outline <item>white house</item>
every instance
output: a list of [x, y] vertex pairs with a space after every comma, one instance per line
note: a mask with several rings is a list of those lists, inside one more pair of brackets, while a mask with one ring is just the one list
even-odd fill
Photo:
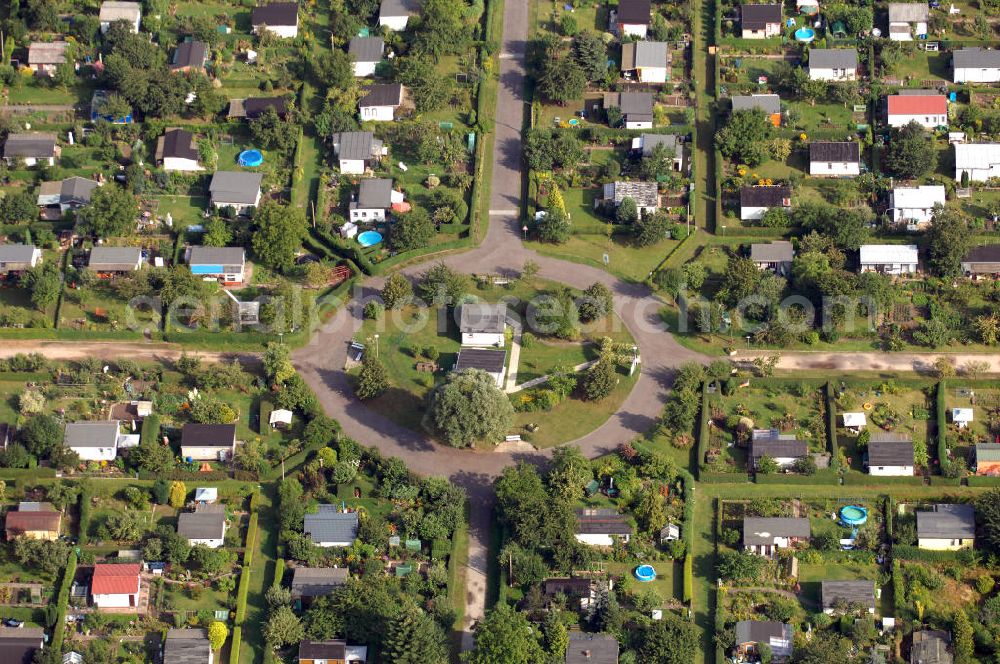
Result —
[[651, 92], [611, 92], [605, 94], [603, 100], [603, 106], [605, 110], [615, 107], [619, 109], [625, 129], [651, 129], [653, 125], [653, 118], [654, 100]]
[[383, 60], [384, 40], [380, 37], [355, 37], [350, 40], [348, 52], [353, 62], [354, 77], [374, 76], [377, 65]]
[[298, 6], [296, 2], [278, 2], [256, 7], [251, 11], [251, 21], [253, 32], [258, 35], [265, 30], [272, 33], [281, 38], [294, 38], [298, 36]]
[[334, 152], [338, 160], [339, 169], [342, 174], [362, 174], [387, 154], [387, 149], [381, 140], [375, 138], [373, 132], [359, 131], [337, 133], [333, 135], [333, 144]]
[[897, 41], [910, 41], [915, 38], [926, 37], [928, 29], [929, 5], [925, 2], [906, 2], [902, 3], [888, 3], [888, 35], [890, 40]]
[[404, 196], [402, 192], [393, 189], [393, 180], [385, 178], [370, 178], [361, 180], [357, 200], [350, 202], [349, 207], [350, 221], [356, 223], [360, 222], [371, 223], [384, 221], [393, 205], [404, 203]]
[[955, 143], [954, 147], [955, 155], [955, 181], [960, 183], [964, 172], [970, 182], [985, 182], [993, 178], [1000, 178], [1000, 143]]
[[213, 207], [217, 208], [233, 207], [238, 213], [242, 213], [251, 208], [255, 208], [259, 204], [261, 193], [262, 173], [226, 171], [216, 171], [213, 175], [209, 186], [210, 200]]
[[487, 303], [464, 303], [460, 309], [460, 315], [459, 326], [462, 337], [462, 346], [481, 347], [503, 347], [505, 343], [506, 315], [507, 317], [506, 304], [502, 303], [493, 304]]
[[57, 144], [56, 134], [50, 133], [29, 132], [31, 133], [9, 133], [3, 148], [3, 158], [10, 165], [14, 165], [20, 160], [26, 166], [30, 167], [40, 163], [45, 163], [50, 166], [54, 166], [61, 153], [61, 149]]
[[682, 147], [676, 134], [650, 134], [644, 133], [639, 136], [632, 139], [631, 148], [633, 153], [637, 154], [643, 159], [648, 159], [654, 155], [654, 151], [659, 145], [663, 145], [668, 152], [673, 154], [673, 169], [676, 171], [682, 171], [683, 159]]
[[182, 429], [181, 438], [181, 456], [194, 460], [225, 460], [230, 459], [235, 450], [236, 442], [236, 424], [207, 424], [185, 423]]
[[123, 20], [129, 23], [132, 27], [133, 32], [138, 32], [140, 27], [141, 15], [141, 6], [139, 2], [107, 0], [101, 4], [99, 12], [99, 21], [102, 34], [107, 32], [111, 24], [117, 21]]
[[194, 134], [184, 129], [173, 128], [168, 130], [158, 139], [155, 154], [155, 161], [166, 171], [195, 172], [205, 170], [199, 163], [199, 151]]
[[90, 589], [93, 603], [97, 608], [138, 608], [141, 583], [140, 571], [141, 565], [136, 563], [120, 564], [111, 564], [99, 563], [94, 566], [93, 576]]
[[745, 551], [767, 557], [772, 557], [776, 555], [778, 550], [790, 548], [796, 544], [808, 541], [811, 533], [809, 519], [802, 517], [743, 517], [743, 546]]
[[628, 542], [633, 532], [633, 528], [624, 515], [617, 513], [615, 509], [603, 508], [576, 509], [576, 522], [575, 537], [577, 541], [593, 546], [612, 546], [616, 539]]
[[925, 226], [930, 224], [936, 206], [944, 206], [946, 202], [945, 186], [939, 185], [924, 185], [916, 187], [897, 187], [890, 192], [888, 213], [893, 222], [902, 224], [903, 223], [917, 227]]
[[76, 176], [59, 181], [48, 181], [40, 183], [38, 196], [36, 202], [39, 207], [59, 208], [59, 214], [61, 215], [72, 209], [77, 209], [90, 203], [93, 192], [100, 184], [94, 180]]
[[402, 105], [405, 94], [405, 89], [401, 84], [395, 83], [393, 84], [375, 84], [368, 87], [368, 91], [359, 101], [359, 113], [362, 121], [371, 121], [390, 122], [395, 119], [395, 111]]
[[223, 546], [225, 534], [227, 529], [226, 510], [225, 506], [221, 504], [197, 504], [193, 512], [183, 512], [178, 516], [177, 533], [192, 545], [203, 545], [213, 549]]
[[186, 259], [192, 274], [200, 277], [205, 281], [217, 281], [225, 285], [234, 285], [243, 283], [245, 272], [245, 250], [241, 247], [217, 247], [193, 246], [188, 249]]
[[627, 77], [632, 77], [640, 83], [665, 83], [669, 77], [670, 59], [669, 46], [666, 42], [644, 41], [626, 43], [622, 45], [622, 52], [621, 71]]
[[782, 28], [782, 8], [780, 4], [741, 4], [740, 8], [741, 22], [741, 38], [746, 39], [766, 39], [780, 36]]
[[809, 144], [809, 168], [811, 176], [842, 177], [858, 176], [860, 172], [860, 147], [857, 141], [848, 141], [844, 142], [814, 142]]
[[948, 116], [947, 99], [944, 95], [928, 94], [897, 94], [887, 96], [887, 116], [889, 127], [901, 127], [914, 122], [928, 129], [932, 129], [948, 125]]
[[453, 371], [458, 372], [474, 369], [483, 371], [491, 377], [498, 388], [503, 388], [506, 359], [506, 351], [502, 349], [462, 347], [459, 351]]
[[891, 275], [913, 274], [917, 271], [918, 263], [918, 245], [902, 245], [872, 244], [860, 246], [860, 268], [861, 272], [874, 271]]
[[379, 14], [379, 27], [399, 32], [406, 29], [409, 17], [414, 15], [420, 10], [419, 0], [382, 0], [380, 5]]
[[754, 470], [759, 469], [762, 458], [768, 457], [774, 460], [780, 469], [791, 469], [796, 462], [807, 457], [808, 453], [808, 446], [805, 440], [796, 440], [795, 435], [781, 435], [777, 430], [769, 429], [753, 430], [751, 445], [751, 456]]
[[654, 182], [620, 181], [607, 183], [603, 187], [603, 202], [614, 209], [618, 208], [626, 198], [631, 199], [636, 205], [637, 210], [640, 215], [653, 214], [659, 209], [659, 200], [658, 185]]
[[6, 277], [9, 273], [21, 273], [33, 268], [42, 261], [42, 250], [33, 245], [17, 244], [0, 244], [0, 276]]
[[73, 451], [84, 461], [112, 461], [116, 458], [120, 435], [120, 422], [116, 420], [109, 421], [84, 421], [68, 423], [65, 428], [63, 445]]
[[69, 43], [65, 41], [54, 41], [52, 42], [33, 42], [29, 45], [28, 54], [28, 66], [40, 76], [51, 76], [56, 73], [58, 66], [66, 62]]
[[916, 511], [918, 548], [941, 551], [946, 550], [954, 551], [973, 547], [976, 527], [974, 506], [966, 504], [935, 504], [930, 511]]
[[951, 420], [959, 429], [967, 428], [969, 424], [974, 421], [974, 408], [951, 408]]
[[358, 512], [342, 512], [337, 505], [320, 504], [316, 513], [307, 513], [304, 518], [303, 532], [317, 545], [323, 547], [346, 547], [351, 545], [357, 537], [359, 526]]
[[612, 30], [622, 37], [627, 36], [643, 39], [647, 36], [651, 18], [651, 0], [620, 0], [616, 9], [612, 10]]
[[813, 48], [809, 50], [808, 70], [810, 79], [825, 81], [851, 81], [857, 79], [858, 57], [856, 49], [827, 49]]
[[791, 208], [791, 187], [787, 185], [771, 185], [769, 186], [745, 186], [741, 188], [740, 199], [740, 219], [745, 220], [758, 220], [764, 217], [767, 211], [773, 208], [781, 208], [787, 210]]
[[958, 49], [953, 52], [953, 83], [991, 83], [1000, 82], [1000, 50], [975, 47]]
[[910, 476], [914, 475], [915, 461], [912, 438], [903, 434], [880, 432], [873, 432], [868, 445], [867, 458], [868, 471], [871, 476]]

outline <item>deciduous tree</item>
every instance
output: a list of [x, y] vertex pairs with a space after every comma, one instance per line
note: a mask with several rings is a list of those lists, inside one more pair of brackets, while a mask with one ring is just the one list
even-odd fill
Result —
[[470, 446], [477, 442], [500, 442], [510, 427], [513, 420], [513, 408], [507, 396], [497, 387], [493, 377], [483, 371], [473, 370], [449, 374], [445, 382], [432, 393], [425, 424], [449, 444], [456, 447]]

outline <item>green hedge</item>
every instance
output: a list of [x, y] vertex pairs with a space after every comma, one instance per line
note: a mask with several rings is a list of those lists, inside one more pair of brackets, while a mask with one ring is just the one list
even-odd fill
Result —
[[827, 439], [828, 449], [831, 455], [830, 465], [833, 470], [840, 470], [840, 463], [836, 431], [837, 431], [837, 415], [836, 402], [833, 387], [831, 383], [827, 382], [825, 386], [825, 393], [827, 413]]
[[79, 512], [78, 535], [78, 543], [85, 546], [88, 542], [88, 537], [89, 523], [91, 516], [92, 493], [88, 482], [83, 482], [81, 488], [79, 503], [80, 507]]
[[920, 476], [904, 477], [898, 477], [872, 476], [864, 473], [851, 471], [843, 474], [843, 484], [847, 485], [864, 486], [899, 485], [903, 485], [920, 486], [924, 484], [924, 478]]
[[947, 388], [946, 381], [942, 380], [937, 386], [936, 403], [936, 424], [937, 454], [939, 465], [939, 472], [944, 473], [946, 469], [945, 464], [951, 463], [948, 459], [947, 438], [946, 403], [946, 392]]
[[74, 551], [70, 553], [57, 597], [57, 614], [56, 623], [54, 627], [51, 649], [55, 652], [60, 653], [65, 634], [66, 616], [70, 592], [77, 567], [77, 553]]
[[1000, 477], [974, 476], [969, 476], [967, 479], [967, 483], [969, 487], [1000, 487]]
[[682, 601], [687, 604], [691, 604], [693, 593], [693, 555], [689, 553], [685, 557], [683, 564], [683, 580]]
[[891, 495], [886, 495], [884, 503], [884, 525], [886, 534], [889, 539], [893, 539], [894, 533], [895, 501]]
[[904, 584], [903, 577], [899, 560], [893, 560], [892, 567], [892, 584], [894, 613], [897, 618], [901, 618], [906, 615], [907, 606], [904, 601]]
[[750, 481], [746, 473], [740, 472], [729, 473], [719, 472], [705, 472], [703, 471], [699, 473], [699, 482], [709, 484], [740, 483], [749, 483]]
[[242, 627], [238, 624], [233, 630], [231, 638], [229, 664], [239, 664], [239, 660], [242, 638]]
[[158, 415], [154, 414], [149, 414], [143, 421], [140, 434], [140, 443], [147, 443], [154, 444], [158, 442], [160, 427], [160, 419]]
[[683, 566], [683, 583], [682, 588], [683, 602], [690, 605], [693, 595], [693, 549], [695, 537], [694, 520], [694, 514], [696, 497], [694, 491], [694, 477], [686, 470], [680, 468], [678, 475], [682, 480], [684, 502], [683, 513], [683, 521], [681, 527], [681, 535], [686, 545], [686, 551]]
[[840, 477], [837, 472], [830, 470], [821, 470], [812, 475], [801, 475], [781, 473], [771, 474], [765, 474], [757, 473], [755, 476], [755, 484], [802, 485], [840, 485]]
[[286, 567], [285, 560], [281, 558], [277, 558], [275, 565], [275, 574], [272, 583], [272, 587], [280, 587]]
[[57, 469], [51, 468], [16, 469], [8, 468], [4, 468], [0, 470], [0, 479], [15, 479], [29, 481], [36, 479], [51, 478], [55, 478]]
[[970, 549], [955, 551], [942, 551], [922, 549], [916, 546], [910, 545], [894, 545], [892, 549], [892, 555], [895, 560], [907, 560], [932, 563], [943, 562], [948, 562], [966, 559], [967, 556], [975, 555], [974, 551]]
[[702, 470], [706, 462], [710, 434], [709, 433], [710, 410], [709, 401], [710, 396], [708, 391], [709, 381], [704, 381], [702, 385], [697, 446], [697, 464], [699, 471], [699, 478], [704, 481], [702, 477], [703, 473]]

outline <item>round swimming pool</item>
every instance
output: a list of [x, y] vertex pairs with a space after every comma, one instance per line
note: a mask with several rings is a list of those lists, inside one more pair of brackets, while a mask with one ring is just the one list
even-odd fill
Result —
[[255, 167], [261, 165], [264, 159], [263, 155], [260, 150], [254, 149], [246, 150], [240, 153], [238, 157], [238, 162], [240, 166], [249, 167]]
[[816, 33], [813, 28], [807, 26], [798, 29], [794, 33], [794, 37], [798, 42], [807, 43], [812, 41], [815, 39]]
[[867, 520], [867, 509], [859, 506], [845, 506], [840, 511], [840, 517], [844, 524], [851, 526], [856, 526], [864, 524]]
[[362, 247], [370, 247], [381, 243], [383, 239], [381, 233], [374, 231], [366, 231], [358, 234], [357, 239], [359, 243]]
[[642, 582], [650, 582], [656, 580], [656, 572], [652, 565], [644, 564], [637, 567], [634, 571], [635, 578]]

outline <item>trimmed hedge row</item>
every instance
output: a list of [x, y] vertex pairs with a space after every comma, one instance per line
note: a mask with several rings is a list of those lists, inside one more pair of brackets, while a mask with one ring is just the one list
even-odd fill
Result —
[[840, 470], [840, 462], [836, 432], [837, 426], [837, 410], [835, 406], [836, 402], [833, 387], [831, 383], [827, 382], [824, 389], [826, 401], [827, 417], [827, 439], [828, 449], [831, 455], [830, 467], [835, 470]]
[[694, 478], [687, 470], [679, 469], [678, 474], [682, 481], [684, 502], [683, 513], [683, 520], [681, 528], [681, 535], [686, 545], [685, 558], [683, 564], [682, 601], [690, 606], [693, 595], [693, 549], [695, 537], [694, 524], [695, 495], [693, 490], [694, 486]]
[[773, 474], [765, 474], [757, 473], [755, 476], [755, 484], [762, 484], [801, 485], [840, 485], [840, 475], [834, 471], [826, 470], [828, 471], [819, 471], [813, 475], [803, 475], [779, 473]]
[[932, 563], [943, 562], [949, 562], [963, 559], [967, 556], [976, 555], [972, 549], [967, 549], [955, 551], [943, 551], [922, 549], [917, 546], [909, 545], [894, 545], [892, 549], [892, 555], [895, 560], [907, 560]]
[[256, 492], [251, 498], [251, 514], [248, 526], [243, 564], [238, 587], [236, 608], [229, 660], [230, 664], [239, 664], [242, 635], [242, 625], [246, 617], [249, 587], [254, 550], [258, 527], [258, 515], [256, 511], [258, 495]]
[[703, 470], [708, 449], [709, 437], [709, 427], [710, 415], [708, 386], [710, 381], [704, 381], [702, 384], [698, 434], [697, 445], [697, 463], [699, 479], [704, 481], [703, 474]]
[[721, 472], [699, 472], [699, 481], [703, 483], [710, 484], [743, 483], [749, 483], [750, 481], [747, 475], [742, 472], [727, 473]]
[[893, 560], [892, 565], [892, 583], [894, 612], [896, 617], [904, 617], [906, 610], [903, 594], [904, 584], [899, 560]]
[[79, 514], [78, 533], [78, 542], [80, 546], [88, 544], [88, 537], [89, 523], [91, 516], [91, 509], [92, 499], [91, 489], [88, 482], [82, 482], [79, 500], [80, 509]]
[[1000, 487], [1000, 477], [974, 476], [969, 476], [967, 479], [967, 483], [969, 487]]
[[57, 598], [57, 610], [56, 623], [54, 627], [51, 649], [55, 652], [60, 653], [65, 634], [66, 616], [70, 592], [77, 567], [77, 555], [75, 551], [72, 551], [69, 556]]
[[884, 525], [887, 537], [891, 540], [894, 536], [895, 501], [891, 495], [887, 495], [885, 498], [884, 507]]
[[922, 486], [924, 483], [924, 478], [920, 476], [904, 477], [897, 477], [873, 476], [859, 472], [848, 472], [843, 475], [843, 484], [847, 485], [866, 486], [897, 485], [903, 485]]
[[936, 422], [937, 454], [939, 465], [939, 469], [942, 474], [945, 472], [945, 464], [950, 463], [948, 459], [947, 439], [946, 402], [946, 381], [943, 380], [938, 383], [936, 399]]

